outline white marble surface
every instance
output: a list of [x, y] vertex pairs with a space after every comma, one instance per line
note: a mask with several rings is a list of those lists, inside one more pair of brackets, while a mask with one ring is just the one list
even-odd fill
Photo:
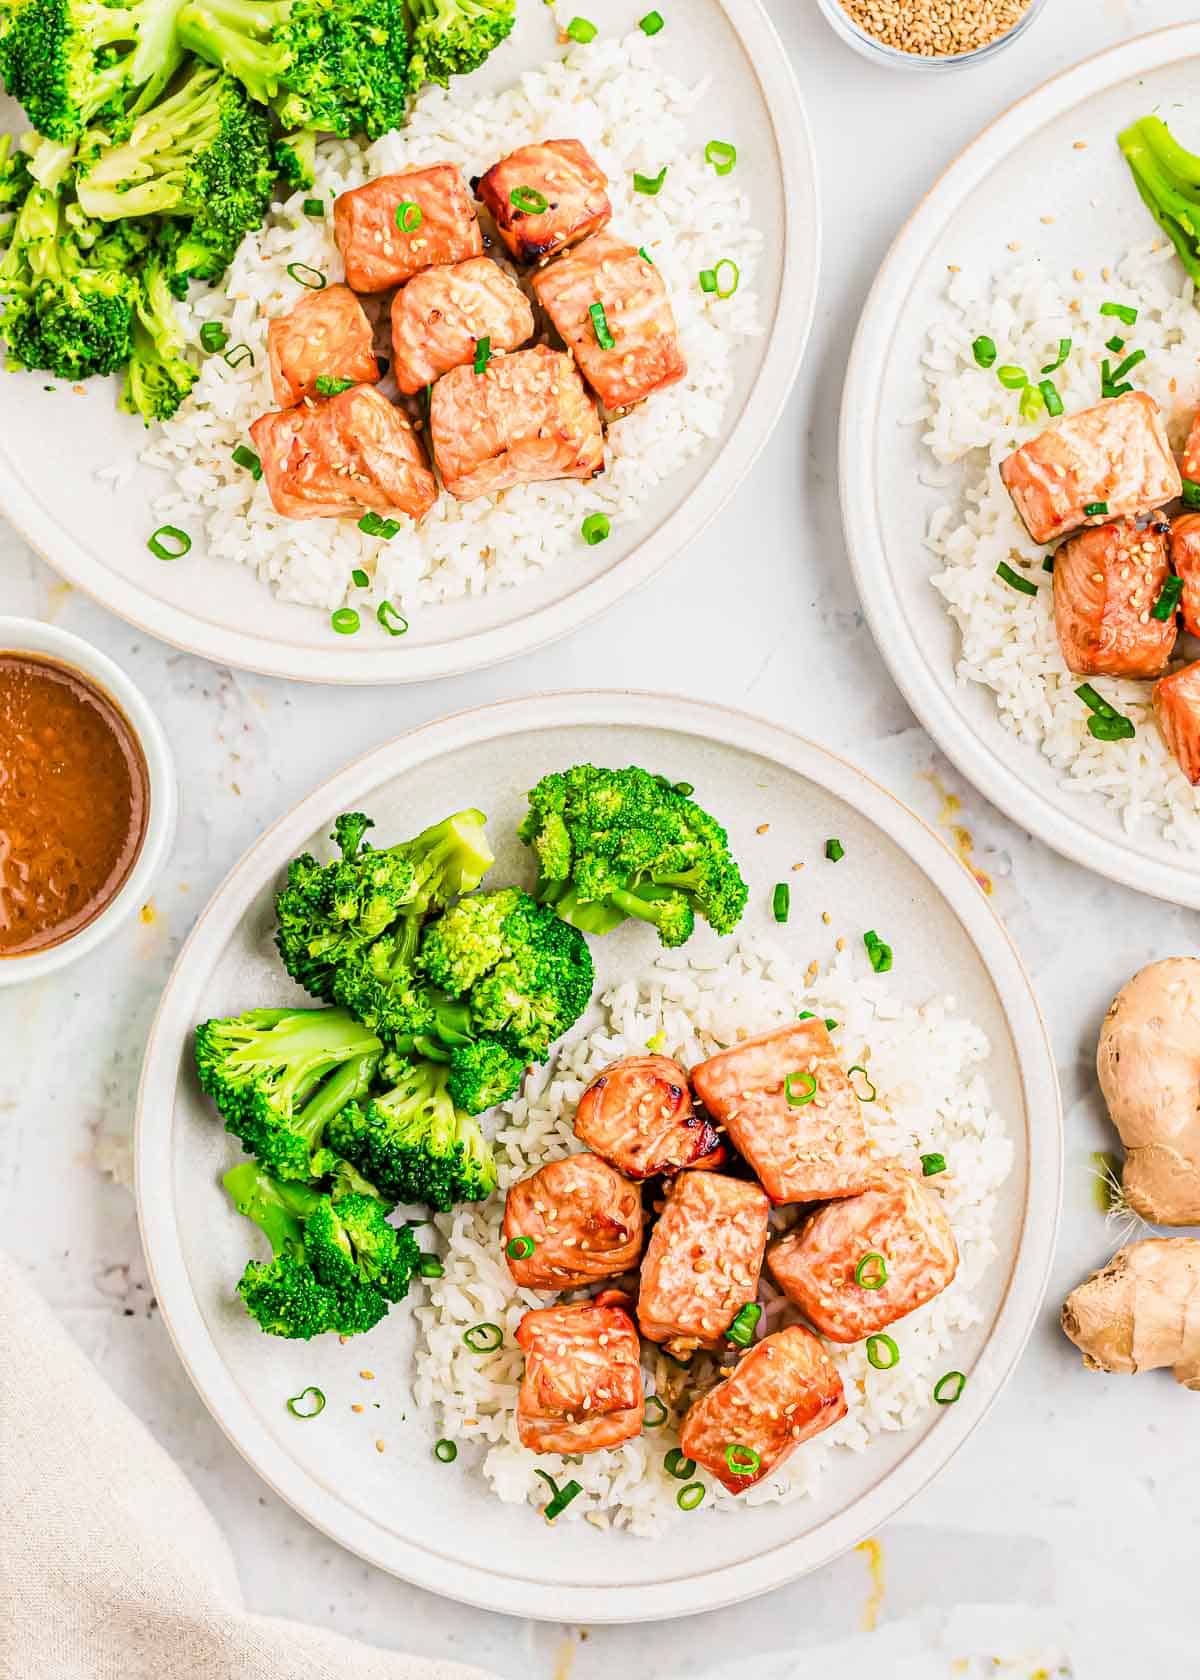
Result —
[[645, 1677], [724, 1672], [737, 1659], [756, 1680], [797, 1671], [787, 1653], [858, 1630], [872, 1589], [867, 1558], [853, 1554], [827, 1571], [743, 1609], [656, 1628], [577, 1629], [537, 1626], [455, 1607], [371, 1570], [312, 1531], [261, 1485], [227, 1443], [189, 1386], [147, 1291], [131, 1195], [120, 1180], [143, 1037], [173, 956], [205, 899], [246, 844], [319, 778], [389, 735], [446, 711], [543, 688], [632, 684], [708, 696], [773, 717], [852, 755], [931, 820], [943, 819], [942, 786], [960, 795], [977, 862], [995, 881], [995, 902], [1028, 960], [1053, 1032], [1067, 1112], [1067, 1198], [1051, 1296], [1018, 1374], [973, 1442], [883, 1537], [884, 1620], [974, 1602], [1045, 1607], [1054, 1623], [1098, 1621], [1121, 1595], [1154, 1627], [1183, 1637], [1194, 1621], [1191, 1566], [1200, 1544], [1200, 1475], [1195, 1400], [1166, 1380], [1089, 1377], [1055, 1326], [1056, 1302], [1112, 1245], [1089, 1188], [1089, 1152], [1112, 1145], [1089, 1068], [1101, 1013], [1114, 990], [1141, 961], [1194, 948], [1194, 918], [1094, 878], [1053, 855], [959, 782], [906, 711], [863, 626], [843, 551], [835, 489], [835, 426], [845, 357], [864, 294], [897, 225], [963, 143], [1017, 96], [1085, 53], [1195, 13], [1189, 0], [1053, 0], [1028, 36], [991, 65], [927, 83], [873, 69], [835, 40], [810, 0], [768, 0], [806, 90], [825, 199], [826, 264], [815, 328], [804, 372], [773, 441], [744, 488], [706, 537], [622, 611], [543, 653], [480, 675], [413, 689], [339, 692], [279, 684], [209, 666], [148, 641], [66, 587], [0, 527], [0, 611], [45, 615], [93, 640], [127, 668], [160, 712], [183, 769], [182, 817], [176, 850], [147, 915], [91, 959], [43, 983], [0, 992], [0, 1240], [23, 1261], [102, 1371], [188, 1472], [233, 1541], [251, 1607], [317, 1621], [382, 1645], [474, 1658], [510, 1680], [587, 1680], [634, 1664]]

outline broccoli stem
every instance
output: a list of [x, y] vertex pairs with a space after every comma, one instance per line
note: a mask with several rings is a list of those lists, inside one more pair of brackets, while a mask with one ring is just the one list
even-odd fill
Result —
[[340, 1066], [318, 1088], [299, 1113], [295, 1128], [309, 1143], [318, 1144], [329, 1120], [349, 1103], [356, 1101], [368, 1092], [378, 1061], [378, 1054], [371, 1053], [353, 1058]]
[[615, 930], [626, 918], [625, 912], [606, 900], [581, 901], [576, 889], [563, 883], [547, 883], [545, 890], [539, 889], [538, 900], [550, 906], [563, 921], [585, 933], [600, 936]]
[[1143, 119], [1118, 135], [1118, 144], [1131, 170], [1137, 190], [1157, 223], [1171, 240], [1190, 277], [1200, 283], [1200, 253], [1197, 249], [1197, 235], [1200, 228], [1200, 194], [1190, 190], [1193, 185], [1200, 185], [1200, 160], [1179, 147], [1159, 119]]
[[97, 160], [80, 174], [77, 185], [78, 199], [86, 214], [104, 220], [172, 213], [178, 208], [189, 168], [197, 151], [217, 136], [220, 123], [219, 108], [215, 94], [221, 73], [205, 67], [194, 72], [180, 89], [137, 118], [125, 143], [102, 150]]
[[295, 1253], [303, 1242], [303, 1223], [322, 1198], [319, 1191], [295, 1184], [284, 1184], [270, 1177], [252, 1162], [244, 1162], [224, 1173], [222, 1182], [237, 1211], [259, 1226], [270, 1243], [274, 1254]]

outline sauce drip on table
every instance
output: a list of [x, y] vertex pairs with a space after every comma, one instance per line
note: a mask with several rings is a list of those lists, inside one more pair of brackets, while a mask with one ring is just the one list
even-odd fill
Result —
[[91, 922], [114, 898], [131, 871], [143, 842], [148, 814], [148, 772], [137, 737], [115, 704], [78, 672], [38, 656], [0, 650], [0, 959], [18, 957], [58, 944]]

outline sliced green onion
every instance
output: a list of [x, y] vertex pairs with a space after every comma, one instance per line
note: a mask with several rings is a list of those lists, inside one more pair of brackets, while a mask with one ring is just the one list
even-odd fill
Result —
[[861, 1257], [856, 1266], [853, 1279], [857, 1285], [865, 1290], [875, 1292], [882, 1288], [888, 1277], [886, 1260], [883, 1254], [877, 1251], [870, 1251]]
[[484, 336], [476, 341], [475, 346], [473, 368], [475, 375], [483, 375], [492, 356], [490, 336]]
[[253, 479], [258, 482], [262, 477], [263, 471], [260, 457], [245, 445], [238, 445], [232, 452], [232, 459], [234, 463], [250, 471]]
[[151, 553], [161, 560], [169, 561], [181, 558], [189, 552], [192, 546], [192, 539], [184, 530], [171, 525], [164, 525], [156, 530], [148, 540], [147, 546]]
[[889, 1370], [899, 1363], [900, 1353], [898, 1346], [894, 1339], [885, 1334], [875, 1334], [866, 1339], [867, 1358], [872, 1367], [882, 1370]]
[[589, 314], [597, 342], [602, 350], [609, 351], [615, 349], [615, 342], [610, 331], [604, 306], [602, 302], [598, 300], [589, 305]]
[[689, 1482], [677, 1495], [677, 1505], [681, 1510], [688, 1511], [696, 1509], [703, 1501], [706, 1490], [701, 1482]]
[[788, 883], [782, 882], [776, 884], [773, 890], [772, 901], [772, 912], [776, 922], [782, 924], [788, 921], [790, 909], [790, 887]]
[[651, 196], [657, 195], [663, 186], [667, 172], [667, 166], [663, 166], [657, 176], [648, 176], [635, 172], [633, 176], [633, 184], [636, 191]]
[[353, 387], [355, 382], [351, 379], [325, 375], [319, 375], [315, 381], [315, 393], [322, 396], [335, 396]]
[[512, 207], [525, 214], [540, 214], [548, 210], [548, 200], [542, 193], [527, 185], [519, 185], [510, 191], [510, 203]]
[[399, 521], [383, 517], [373, 510], [368, 510], [357, 523], [358, 527], [364, 534], [390, 540], [400, 531]]
[[1028, 385], [1028, 377], [1021, 368], [1011, 365], [1003, 365], [997, 371], [997, 377], [1002, 386], [1011, 390], [1020, 390]]
[[827, 839], [824, 850], [824, 854], [827, 860], [834, 862], [840, 861], [845, 855], [845, 848], [837, 837]]
[[294, 281], [308, 289], [317, 290], [324, 289], [328, 283], [327, 278], [321, 271], [309, 265], [301, 263], [289, 263], [286, 272]]
[[593, 40], [598, 32], [595, 24], [588, 20], [581, 17], [575, 17], [566, 25], [566, 34], [573, 40], [581, 44], [586, 44]]
[[739, 1347], [749, 1347], [752, 1341], [763, 1311], [762, 1306], [755, 1302], [748, 1302], [738, 1311], [726, 1333], [726, 1339]]
[[472, 1326], [463, 1333], [462, 1339], [471, 1351], [480, 1354], [495, 1351], [503, 1345], [504, 1334], [500, 1326], [492, 1322], [483, 1322]]
[[[308, 1419], [318, 1416], [325, 1408], [327, 1401], [324, 1393], [318, 1386], [310, 1385], [295, 1396], [287, 1399], [286, 1407], [290, 1414], [301, 1419]], [[309, 1403], [306, 1409], [300, 1409], [305, 1402]], [[310, 1395], [313, 1400], [307, 1402]]]
[[207, 352], [212, 353], [221, 350], [228, 343], [228, 333], [226, 327], [218, 321], [207, 321], [201, 326], [199, 338], [202, 348]]
[[704, 155], [706, 160], [714, 169], [718, 176], [727, 176], [734, 168], [737, 161], [737, 151], [735, 146], [730, 143], [714, 139], [707, 143]]
[[[736, 292], [740, 283], [740, 268], [731, 258], [721, 258], [714, 268], [701, 271], [699, 278], [701, 290], [720, 299], [726, 299]], [[727, 269], [732, 272], [732, 280], [722, 279], [722, 271]]]
[[1059, 417], [1064, 411], [1064, 406], [1060, 395], [1052, 380], [1044, 378], [1039, 384], [1037, 388], [1042, 397], [1048, 414], [1053, 418]]
[[652, 10], [639, 20], [639, 27], [646, 36], [654, 36], [664, 28], [664, 20], [661, 14], [656, 10]]
[[1085, 504], [1083, 510], [1086, 516], [1091, 517], [1098, 517], [1107, 516], [1109, 512], [1108, 502], [1104, 501], [1099, 501]]
[[694, 1472], [696, 1468], [695, 1461], [685, 1456], [679, 1447], [674, 1447], [667, 1452], [664, 1458], [664, 1467], [669, 1475], [681, 1481], [687, 1480]]
[[1193, 509], [1200, 509], [1200, 483], [1185, 477], [1182, 481], [1182, 499], [1184, 506]]
[[1057, 359], [1042, 367], [1040, 371], [1044, 375], [1052, 374], [1066, 362], [1072, 347], [1072, 341], [1070, 337], [1060, 338]]
[[638, 253], [640, 257], [651, 266], [656, 266], [652, 258], [644, 247], [638, 247]]
[[611, 526], [607, 515], [600, 513], [593, 513], [586, 516], [581, 525], [581, 533], [586, 543], [590, 546], [594, 546], [606, 540], [610, 534]]
[[1147, 352], [1143, 349], [1137, 349], [1129, 354], [1111, 373], [1111, 379], [1114, 384], [1124, 379], [1132, 369], [1138, 365], [1146, 358]]
[[405, 233], [411, 233], [416, 231], [422, 226], [424, 219], [423, 211], [418, 203], [414, 201], [401, 201], [397, 206], [395, 213], [395, 221], [399, 230]]
[[666, 1422], [669, 1415], [668, 1408], [659, 1396], [654, 1393], [645, 1397], [643, 1427], [648, 1429], [660, 1427]]
[[[849, 1068], [847, 1076], [856, 1096], [860, 1102], [874, 1102], [877, 1098], [877, 1091], [875, 1086], [868, 1076], [866, 1068], [859, 1063]], [[852, 1076], [857, 1073], [861, 1075], [862, 1083], [866, 1091], [865, 1095], [855, 1084]]]
[[338, 609], [331, 614], [330, 623], [335, 632], [341, 635], [349, 635], [357, 633], [360, 628], [361, 622], [360, 616], [355, 609], [347, 607], [343, 607]]
[[[827, 1031], [831, 1032], [837, 1028], [839, 1024], [837, 1021], [831, 1018], [826, 1018], [823, 1023]], [[803, 1011], [797, 1017], [797, 1021], [801, 1021], [815, 1018], [812, 1011]]]
[[553, 1522], [582, 1490], [581, 1484], [573, 1479], [564, 1484], [561, 1488], [547, 1472], [535, 1467], [535, 1474], [545, 1481], [551, 1489], [551, 1498], [543, 1509], [543, 1516], [547, 1522]]
[[891, 947], [880, 940], [874, 930], [869, 930], [864, 936], [864, 944], [874, 973], [885, 973], [891, 970], [893, 962], [893, 953]]
[[667, 1037], [665, 1031], [661, 1029], [645, 1041], [645, 1048], [655, 1054], [661, 1054], [665, 1049], [667, 1042]]
[[1027, 384], [1021, 391], [1018, 407], [1020, 417], [1028, 423], [1032, 423], [1037, 420], [1044, 408], [1044, 404], [1040, 389], [1037, 385]]
[[509, 1258], [520, 1260], [529, 1258], [534, 1253], [536, 1246], [535, 1240], [527, 1236], [518, 1236], [510, 1239], [506, 1245], [505, 1252]]
[[932, 1152], [921, 1155], [922, 1176], [926, 1177], [938, 1175], [946, 1170], [946, 1161], [944, 1155], [938, 1152]]
[[951, 1371], [942, 1376], [934, 1386], [933, 1397], [937, 1404], [953, 1404], [960, 1398], [967, 1380], [965, 1374], [960, 1371]]
[[437, 1278], [444, 1277], [445, 1273], [444, 1264], [438, 1255], [428, 1253], [424, 1253], [419, 1256], [417, 1267], [418, 1275], [428, 1278]]
[[1055, 567], [1055, 554], [1049, 554], [1043, 558], [1042, 566], [1046, 573], [1053, 574]]
[[996, 569], [996, 575], [1012, 588], [1033, 597], [1038, 594], [1038, 587], [1019, 574], [1005, 562], [1001, 562]]
[[731, 1443], [725, 1450], [725, 1464], [732, 1475], [740, 1477], [753, 1476], [761, 1467], [761, 1456], [754, 1448], [738, 1443]]
[[686, 781], [678, 781], [672, 785], [672, 791], [684, 798], [691, 798], [695, 792], [695, 785]]
[[995, 342], [992, 338], [986, 335], [981, 335], [972, 342], [972, 353], [977, 365], [985, 369], [990, 368], [995, 362], [998, 354]]
[[223, 358], [231, 369], [235, 369], [247, 361], [253, 366], [255, 365], [255, 356], [249, 345], [243, 342], [233, 346], [230, 350], [226, 351]]
[[812, 1072], [802, 1070], [790, 1072], [784, 1079], [784, 1092], [786, 1101], [789, 1107], [801, 1107], [811, 1103], [818, 1089], [818, 1080]]
[[1128, 383], [1119, 383], [1115, 382], [1111, 366], [1106, 357], [1101, 363], [1101, 394], [1103, 398], [1108, 399], [1116, 398], [1132, 390], [1132, 385]]
[[370, 582], [370, 578], [366, 572], [360, 568], [356, 568], [352, 570], [352, 581], [355, 586], [359, 588], [367, 588]]
[[1120, 319], [1124, 325], [1131, 326], [1135, 324], [1138, 318], [1138, 308], [1108, 301], [1100, 305], [1099, 313], [1104, 316], [1111, 316]]
[[433, 1449], [433, 1456], [440, 1462], [446, 1464], [454, 1462], [458, 1455], [458, 1447], [453, 1441], [443, 1437], [437, 1441]]
[[323, 219], [325, 214], [324, 202], [319, 198], [311, 197], [303, 200], [303, 211], [306, 216], [316, 219]]
[[1087, 721], [1087, 727], [1093, 737], [1104, 742], [1133, 738], [1137, 732], [1131, 720], [1118, 712], [1089, 684], [1084, 683], [1076, 689], [1076, 693], [1093, 714]]
[[1127, 341], [1123, 338], [1115, 335], [1105, 342], [1105, 347], [1115, 354], [1120, 353], [1124, 348]]
[[1183, 590], [1183, 580], [1176, 576], [1170, 576], [1165, 581], [1161, 592], [1151, 610], [1151, 617], [1161, 622], [1167, 622], [1178, 608]]

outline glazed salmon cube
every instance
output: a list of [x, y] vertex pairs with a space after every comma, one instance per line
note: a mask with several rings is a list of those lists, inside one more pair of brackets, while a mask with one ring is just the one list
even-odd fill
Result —
[[629, 1178], [638, 1180], [690, 1167], [715, 1167], [724, 1156], [717, 1133], [706, 1119], [696, 1113], [691, 1100], [686, 1072], [672, 1059], [658, 1054], [624, 1058], [606, 1067], [586, 1088], [576, 1110], [574, 1129], [578, 1139]]
[[1011, 454], [1001, 465], [1001, 476], [1033, 541], [1045, 544], [1084, 524], [1146, 513], [1181, 494], [1181, 480], [1156, 402], [1145, 393], [1134, 390], [1061, 420]]
[[1169, 574], [1165, 520], [1159, 516], [1154, 523], [1140, 528], [1132, 519], [1087, 529], [1060, 545], [1055, 556], [1053, 583], [1056, 631], [1065, 663], [1075, 674], [1152, 678], [1162, 673], [1171, 656], [1177, 635], [1174, 613], [1162, 622], [1151, 614]]
[[671, 1186], [642, 1263], [637, 1317], [643, 1336], [662, 1344], [677, 1359], [688, 1359], [697, 1348], [717, 1348], [740, 1310], [755, 1300], [768, 1229], [770, 1202], [759, 1186], [708, 1171], [680, 1173]]
[[1200, 513], [1184, 513], [1171, 522], [1170, 557], [1172, 565], [1184, 586], [1180, 603], [1185, 631], [1194, 636], [1200, 635]]
[[680, 1431], [680, 1450], [721, 1482], [732, 1493], [743, 1493], [780, 1467], [797, 1447], [844, 1417], [847, 1407], [840, 1375], [816, 1336], [803, 1326], [790, 1326], [760, 1341], [743, 1355], [731, 1374], [690, 1407]]
[[435, 458], [447, 490], [462, 501], [490, 495], [520, 483], [563, 478], [589, 479], [603, 468], [604, 444], [598, 413], [570, 357], [541, 346], [490, 359], [481, 375], [470, 365], [452, 370], [435, 383], [431, 399], [430, 426]]
[[643, 1227], [642, 1192], [596, 1155], [586, 1152], [550, 1162], [508, 1189], [502, 1226], [506, 1260], [517, 1285], [537, 1290], [560, 1291], [579, 1288], [635, 1269], [641, 1254]]
[[642, 1428], [644, 1405], [638, 1334], [620, 1295], [603, 1294], [590, 1301], [531, 1310], [522, 1319], [515, 1338], [527, 1357], [517, 1405], [518, 1432], [522, 1444], [538, 1452], [580, 1454], [614, 1447], [638, 1434]]
[[374, 385], [361, 385], [314, 405], [307, 403], [261, 416], [249, 429], [261, 459], [264, 479], [276, 512], [293, 519], [348, 516], [369, 508], [381, 514], [403, 513], [419, 520], [437, 500], [437, 487], [421, 445], [406, 415], [382, 396]]
[[482, 254], [483, 242], [475, 208], [460, 170], [454, 164], [440, 163], [379, 177], [359, 188], [340, 194], [334, 203], [334, 235], [345, 265], [347, 284], [356, 292], [373, 293], [399, 286], [429, 267], [460, 262]]
[[854, 1197], [827, 1204], [770, 1249], [767, 1267], [786, 1295], [822, 1334], [839, 1343], [854, 1342], [877, 1332], [931, 1300], [951, 1283], [958, 1267], [957, 1243], [938, 1194], [899, 1164], [879, 1169], [871, 1188]]
[[532, 284], [535, 294], [578, 362], [586, 380], [609, 411], [628, 407], [686, 377], [687, 364], [679, 345], [671, 303], [658, 268], [635, 248], [606, 230], [587, 238], [566, 256], [535, 274]]
[[1198, 412], [1191, 424], [1184, 448], [1182, 463], [1182, 476], [1193, 482], [1200, 483], [1200, 412]]
[[414, 277], [394, 297], [391, 314], [394, 371], [400, 391], [414, 394], [457, 366], [474, 363], [479, 342], [485, 339], [492, 354], [516, 349], [534, 335], [533, 311], [523, 292], [495, 262], [483, 257], [428, 270]]
[[1164, 740], [1191, 785], [1200, 784], [1200, 661], [1160, 679], [1152, 690], [1152, 700], [1157, 721]]
[[348, 380], [355, 384], [376, 382], [381, 375], [374, 352], [372, 327], [358, 298], [347, 286], [335, 285], [307, 294], [287, 315], [272, 319], [268, 326], [267, 343], [274, 401], [283, 409], [317, 394], [317, 379]]
[[710, 1115], [724, 1126], [733, 1144], [748, 1161], [771, 1200], [777, 1205], [853, 1195], [870, 1182], [871, 1160], [859, 1102], [842, 1067], [823, 1021], [813, 1018], [751, 1038], [692, 1069], [693, 1087]]
[[543, 260], [602, 227], [611, 219], [611, 206], [606, 192], [607, 178], [579, 140], [563, 138], [523, 146], [492, 167], [477, 183], [477, 196], [491, 214], [503, 244], [515, 259], [525, 264]]

